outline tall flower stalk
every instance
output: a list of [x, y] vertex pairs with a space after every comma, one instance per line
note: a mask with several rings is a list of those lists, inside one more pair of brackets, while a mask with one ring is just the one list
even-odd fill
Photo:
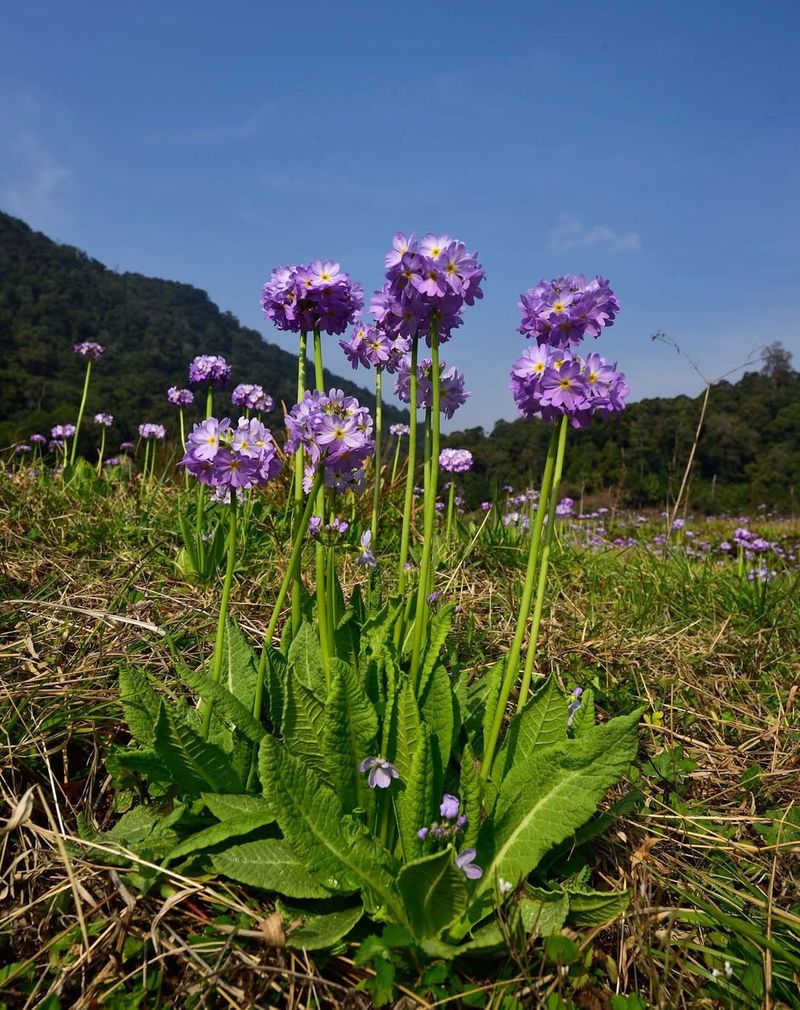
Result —
[[455, 449], [448, 449], [441, 450], [438, 460], [439, 468], [443, 471], [451, 474], [448, 499], [446, 532], [445, 537], [445, 545], [449, 544], [452, 527], [454, 512], [456, 483], [454, 474], [469, 471], [473, 464], [472, 454], [469, 450]]
[[373, 542], [377, 540], [380, 496], [381, 492], [381, 455], [382, 433], [382, 379], [383, 369], [379, 364], [376, 368], [375, 381], [375, 397], [376, 401], [375, 418], [375, 436], [374, 476], [371, 530]]
[[[168, 402], [179, 407], [179, 419], [181, 446], [186, 444], [184, 407], [191, 406], [194, 402], [194, 395], [192, 391], [188, 389], [183, 389], [173, 386], [168, 389], [167, 394]], [[188, 471], [184, 471], [184, 490], [188, 491], [189, 487], [189, 475]]]
[[[304, 460], [303, 450], [300, 446], [295, 452], [294, 461], [294, 478], [295, 526], [299, 526], [303, 497], [303, 482]], [[297, 403], [303, 399], [306, 387], [307, 343], [307, 334], [304, 329], [299, 335], [297, 385]], [[301, 622], [301, 586], [299, 573], [293, 577], [292, 588], [291, 621], [292, 637], [296, 636], [299, 630]]]
[[[235, 491], [230, 496], [230, 503], [228, 507], [228, 533], [226, 549], [226, 569], [220, 604], [210, 679], [214, 685], [220, 682], [226, 622], [233, 580], [236, 553], [237, 531], [237, 495]], [[208, 739], [214, 703], [209, 699], [206, 703], [203, 715], [202, 735], [204, 739]]]
[[101, 442], [98, 454], [98, 459], [96, 467], [96, 476], [100, 478], [102, 471], [103, 460], [105, 451], [106, 435], [107, 428], [113, 423], [113, 416], [105, 413], [97, 413], [94, 418], [94, 422], [101, 427]]
[[85, 341], [73, 346], [75, 353], [86, 359], [86, 369], [82, 394], [69, 456], [69, 465], [74, 464], [76, 456], [78, 439], [87, 401], [93, 361], [99, 361], [106, 349], [98, 343], [91, 341]]
[[417, 410], [418, 394], [418, 338], [416, 334], [411, 342], [409, 380], [409, 399], [410, 409], [407, 467], [401, 535], [400, 551], [398, 563], [398, 590], [401, 595], [405, 589], [407, 573], [406, 566], [408, 560], [416, 471], [416, 454], [418, 433], [418, 414]]

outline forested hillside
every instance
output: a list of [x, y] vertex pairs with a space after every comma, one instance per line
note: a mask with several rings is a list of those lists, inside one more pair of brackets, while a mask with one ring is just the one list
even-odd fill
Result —
[[[36, 431], [48, 431], [53, 423], [73, 421], [81, 391], [85, 363], [72, 352], [74, 342], [94, 340], [108, 347], [107, 354], [94, 370], [88, 411], [108, 411], [116, 417], [112, 437], [129, 438], [142, 420], [159, 422], [175, 427], [176, 410], [167, 403], [165, 393], [170, 385], [186, 386], [187, 364], [197, 353], [223, 354], [233, 366], [233, 382], [259, 382], [277, 401], [295, 402], [297, 357], [263, 339], [257, 331], [241, 326], [232, 314], [220, 311], [203, 290], [184, 284], [110, 270], [78, 249], [56, 243], [16, 219], [0, 212], [0, 436], [0, 447]], [[373, 409], [374, 397], [348, 380], [328, 373], [325, 382], [353, 393]], [[384, 413], [390, 422], [405, 416], [390, 405]], [[342, 362], [337, 343], [335, 361]]]

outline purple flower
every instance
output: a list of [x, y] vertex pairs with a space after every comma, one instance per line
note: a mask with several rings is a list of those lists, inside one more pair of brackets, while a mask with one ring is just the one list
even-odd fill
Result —
[[109, 457], [103, 460], [103, 466], [108, 468], [120, 465], [120, 457]]
[[476, 851], [473, 847], [462, 851], [456, 858], [456, 865], [462, 872], [467, 879], [473, 880], [482, 877], [483, 873], [483, 869], [474, 863]]
[[317, 260], [306, 266], [290, 265], [276, 268], [262, 290], [261, 306], [266, 316], [281, 330], [297, 332], [318, 329], [322, 332], [341, 334], [353, 323], [364, 304], [363, 289], [351, 279], [350, 275], [341, 271], [338, 262]]
[[392, 779], [399, 779], [399, 772], [391, 763], [379, 757], [370, 756], [366, 758], [359, 764], [358, 770], [363, 773], [369, 771], [368, 784], [370, 788], [379, 788], [386, 789], [391, 785]]
[[469, 450], [461, 449], [452, 449], [446, 448], [440, 452], [439, 461], [440, 470], [456, 473], [469, 471], [472, 467], [473, 463], [473, 458], [472, 454]]
[[191, 385], [206, 383], [216, 389], [222, 389], [229, 381], [232, 369], [223, 357], [218, 355], [201, 355], [195, 357], [189, 366], [188, 378]]
[[267, 412], [272, 410], [274, 405], [273, 397], [266, 394], [262, 386], [255, 384], [239, 384], [234, 389], [231, 395], [231, 400], [234, 405], [251, 410]]
[[147, 440], [163, 440], [166, 436], [166, 429], [164, 425], [153, 423], [144, 423], [139, 425], [138, 431], [140, 438]]
[[327, 395], [319, 391], [307, 391], [302, 401], [295, 405], [284, 419], [289, 432], [286, 446], [287, 452], [291, 453], [302, 447], [309, 462], [306, 484], [310, 488], [316, 466], [325, 466], [325, 485], [341, 492], [348, 489], [359, 490], [364, 482], [363, 465], [375, 450], [372, 438], [372, 419], [367, 409], [361, 406], [354, 396], [346, 396], [341, 390], [331, 389]]
[[20, 443], [15, 447], [14, 451], [18, 453], [27, 453], [31, 452], [32, 448], [30, 444], [24, 443]]
[[129, 441], [125, 441], [120, 443], [120, 451], [131, 451], [134, 447], [134, 443]]
[[410, 426], [402, 423], [396, 423], [389, 426], [389, 430], [392, 435], [399, 437], [410, 434]]
[[110, 427], [113, 423], [113, 416], [106, 413], [97, 413], [94, 417], [94, 422], [99, 425], [106, 427]]
[[[456, 367], [446, 368], [446, 362], [440, 362], [440, 412], [450, 419], [458, 408], [465, 403], [470, 394], [464, 389], [464, 375]], [[432, 375], [432, 362], [425, 358], [418, 366], [418, 381], [417, 408], [432, 408], [433, 398]], [[410, 403], [410, 356], [405, 355], [395, 382], [395, 392], [403, 402]]]
[[371, 540], [372, 534], [370, 529], [366, 529], [361, 536], [358, 551], [357, 563], [363, 566], [376, 567], [377, 563], [374, 555], [371, 549]]
[[34, 444], [38, 444], [40, 445], [45, 444], [47, 440], [45, 436], [39, 433], [34, 433], [29, 437], [29, 441]]
[[51, 429], [51, 437], [54, 439], [64, 439], [72, 437], [75, 434], [76, 428], [74, 424], [68, 423], [53, 426]]
[[573, 701], [570, 702], [568, 709], [567, 727], [572, 727], [575, 715], [581, 704], [581, 697], [583, 693], [583, 688], [579, 686], [574, 689], [573, 696]]
[[194, 425], [185, 445], [185, 454], [178, 465], [184, 466], [200, 482], [213, 487], [228, 487], [244, 489], [263, 485], [277, 475], [281, 465], [272, 435], [258, 419], [240, 418], [237, 427], [233, 428], [228, 418], [220, 420], [212, 417]]
[[427, 837], [429, 833], [429, 828], [424, 826], [418, 830], [417, 834], [418, 838], [424, 841]]
[[167, 398], [169, 403], [182, 407], [192, 405], [194, 401], [194, 395], [192, 391], [188, 389], [182, 389], [172, 385], [167, 392]]
[[459, 813], [459, 801], [457, 797], [450, 794], [444, 794], [443, 799], [440, 805], [440, 815], [444, 818], [451, 820], [457, 818]]
[[539, 344], [562, 348], [578, 345], [587, 334], [598, 338], [603, 327], [612, 325], [621, 305], [605, 279], [599, 276], [589, 283], [584, 275], [566, 275], [550, 281], [542, 281], [521, 296], [520, 306], [522, 318], [519, 330], [525, 336], [536, 339]]
[[490, 511], [492, 508], [492, 503], [489, 501], [483, 501], [480, 506], [483, 511]]
[[74, 345], [73, 349], [76, 354], [88, 358], [93, 361], [99, 360], [105, 352], [105, 347], [98, 343], [91, 341], [84, 341]]

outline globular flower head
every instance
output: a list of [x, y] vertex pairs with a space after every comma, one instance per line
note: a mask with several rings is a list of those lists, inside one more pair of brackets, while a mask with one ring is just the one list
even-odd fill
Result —
[[244, 383], [236, 386], [232, 392], [231, 399], [233, 405], [252, 410], [267, 412], [272, 410], [274, 405], [273, 398], [265, 392], [261, 385]]
[[167, 398], [169, 403], [182, 407], [194, 404], [194, 395], [192, 391], [188, 389], [182, 389], [172, 385], [167, 392]]
[[304, 398], [284, 417], [289, 433], [286, 446], [288, 453], [303, 447], [309, 463], [306, 484], [309, 488], [316, 468], [321, 465], [325, 467], [325, 484], [338, 491], [360, 490], [363, 485], [363, 465], [375, 450], [372, 435], [372, 419], [368, 410], [360, 405], [355, 397], [345, 395], [341, 390], [331, 389], [328, 394], [317, 391], [306, 391]]
[[[464, 374], [454, 367], [447, 368], [446, 362], [440, 362], [440, 412], [450, 420], [458, 408], [465, 403], [470, 394], [465, 388]], [[417, 371], [418, 377], [417, 408], [433, 408], [432, 361], [428, 358], [418, 363]], [[411, 392], [411, 356], [405, 355], [395, 382], [395, 392], [402, 401], [410, 404]]]
[[29, 437], [29, 441], [34, 444], [42, 445], [46, 443], [47, 440], [45, 436], [39, 433], [34, 433]]
[[461, 472], [467, 472], [472, 468], [473, 462], [473, 458], [472, 454], [469, 450], [461, 449], [454, 449], [446, 448], [440, 452], [439, 461], [439, 465], [441, 470], [454, 473]]
[[364, 306], [363, 290], [348, 274], [341, 271], [339, 264], [331, 260], [316, 260], [306, 266], [290, 265], [276, 268], [262, 290], [261, 305], [265, 314], [279, 329], [294, 332], [319, 330], [331, 334], [341, 334], [352, 324]]
[[51, 435], [52, 439], [65, 439], [74, 436], [76, 429], [75, 425], [70, 423], [56, 425], [51, 428]]
[[113, 423], [113, 416], [106, 413], [98, 413], [94, 415], [94, 423], [106, 427], [110, 427]]
[[565, 275], [549, 281], [544, 280], [521, 296], [520, 306], [522, 317], [519, 332], [541, 344], [552, 347], [567, 348], [578, 345], [588, 335], [598, 337], [604, 327], [612, 325], [621, 305], [606, 280], [599, 276], [589, 282], [584, 275]]
[[540, 345], [526, 349], [513, 365], [509, 386], [520, 413], [530, 417], [538, 417], [546, 421], [555, 421], [566, 414], [574, 428], [585, 427], [594, 415], [604, 417], [624, 409], [629, 390], [624, 374], [608, 364], [599, 355], [593, 354], [584, 359], [561, 349]]
[[123, 441], [120, 445], [120, 451], [131, 451], [134, 447], [134, 443], [129, 441]]
[[223, 356], [217, 355], [200, 355], [195, 357], [189, 366], [188, 377], [190, 385], [207, 384], [216, 389], [222, 389], [229, 381], [232, 369]]
[[200, 482], [215, 488], [246, 489], [263, 485], [276, 476], [281, 465], [272, 435], [259, 419], [240, 418], [235, 429], [227, 417], [221, 420], [211, 417], [193, 426], [185, 444], [185, 455], [179, 463]]
[[105, 352], [105, 347], [97, 342], [89, 341], [84, 341], [74, 345], [73, 349], [76, 354], [94, 361], [99, 360]]
[[369, 756], [359, 764], [358, 769], [361, 773], [369, 772], [368, 779], [369, 788], [380, 788], [385, 789], [389, 787], [393, 779], [399, 779], [399, 773], [395, 766], [381, 757]]
[[147, 440], [163, 440], [166, 436], [166, 429], [164, 425], [153, 423], [144, 423], [139, 425], [138, 431], [140, 438]]
[[402, 423], [395, 423], [390, 426], [389, 430], [392, 435], [399, 437], [410, 434], [410, 426]]

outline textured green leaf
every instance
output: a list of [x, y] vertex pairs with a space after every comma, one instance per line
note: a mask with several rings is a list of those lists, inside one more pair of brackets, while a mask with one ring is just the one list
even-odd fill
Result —
[[449, 675], [442, 664], [437, 663], [428, 679], [427, 687], [421, 697], [420, 712], [432, 735], [432, 751], [436, 760], [437, 776], [440, 782], [449, 761], [454, 728], [453, 693]]
[[251, 741], [257, 743], [264, 736], [266, 731], [245, 706], [221, 683], [213, 683], [203, 672], [191, 670], [182, 664], [178, 670], [182, 680], [201, 698], [206, 702], [213, 701], [215, 716], [225, 718], [244, 734]]
[[[265, 818], [272, 815], [269, 803], [264, 797], [250, 794], [220, 794], [205, 792], [201, 794], [201, 798], [214, 817], [221, 821], [244, 815], [257, 815]], [[270, 818], [274, 821], [274, 815]], [[269, 823], [265, 819], [263, 823]]]
[[551, 846], [561, 841], [591, 817], [607, 789], [618, 781], [628, 770], [637, 748], [637, 726], [642, 710], [637, 711], [596, 727], [580, 739], [563, 741], [560, 745], [537, 750], [530, 755], [519, 758], [502, 785], [493, 818], [482, 826], [478, 846], [486, 871], [479, 888], [494, 887], [500, 877], [515, 883], [527, 876]]
[[568, 921], [577, 926], [598, 926], [607, 924], [619, 917], [627, 908], [630, 902], [630, 891], [611, 891], [605, 892], [590, 890], [570, 890], [568, 893], [569, 903]]
[[405, 865], [398, 876], [397, 886], [403, 900], [412, 932], [417, 938], [436, 937], [463, 913], [467, 905], [468, 891], [465, 878], [454, 862], [455, 850], [449, 845], [446, 850], [423, 857]]
[[307, 910], [280, 907], [284, 921], [294, 921], [299, 918], [303, 920], [301, 925], [287, 934], [287, 946], [295, 949], [318, 950], [332, 947], [345, 937], [363, 916], [363, 905], [359, 903], [356, 907], [322, 914], [309, 914]]
[[111, 752], [107, 760], [108, 771], [113, 775], [118, 767], [139, 774], [150, 782], [169, 782], [170, 774], [165, 765], [154, 751], [146, 748], [115, 748]]
[[482, 709], [482, 738], [484, 746], [489, 736], [491, 726], [500, 695], [505, 668], [505, 656], [495, 663], [482, 680], [485, 684], [485, 689], [481, 690], [479, 697], [474, 699], [473, 703], [478, 709]]
[[531, 754], [537, 748], [551, 746], [558, 743], [566, 738], [568, 705], [554, 679], [550, 675], [513, 720], [498, 751], [493, 767], [493, 779], [498, 782], [504, 778], [519, 757]]
[[274, 891], [293, 898], [319, 898], [330, 897], [330, 893], [307, 867], [306, 862], [298, 857], [286, 841], [275, 839], [261, 839], [234, 845], [211, 856], [212, 865], [217, 872], [242, 883], [268, 891]]
[[419, 692], [421, 696], [425, 693], [430, 676], [439, 661], [441, 652], [453, 623], [455, 608], [455, 603], [448, 603], [434, 615], [430, 623], [426, 646], [420, 670], [419, 687]]
[[322, 734], [325, 762], [329, 778], [345, 810], [349, 812], [359, 807], [370, 812], [374, 806], [374, 793], [368, 786], [364, 775], [358, 771], [358, 765], [367, 756], [376, 752], [373, 746], [378, 730], [378, 721], [374, 708], [365, 693], [354, 669], [340, 660], [330, 659], [331, 688], [326, 703]]
[[475, 759], [471, 748], [468, 743], [463, 750], [461, 761], [459, 792], [462, 812], [467, 815], [467, 824], [460, 845], [462, 849], [475, 847], [481, 822], [481, 787], [478, 772], [475, 765]]
[[284, 738], [294, 754], [303, 759], [307, 765], [323, 776], [327, 776], [327, 770], [324, 758], [325, 751], [323, 737], [325, 714], [324, 705], [317, 695], [308, 690], [300, 681], [292, 668], [288, 673], [285, 688], [285, 705], [282, 722]]
[[313, 867], [316, 875], [331, 890], [347, 891], [362, 888], [373, 903], [385, 906], [392, 915], [403, 917], [395, 889], [396, 861], [363, 824], [354, 817], [345, 813], [335, 793], [304, 763], [270, 737], [265, 737], [261, 744], [259, 766], [262, 785], [288, 843], [305, 864]]
[[596, 721], [595, 714], [594, 693], [589, 687], [583, 691], [580, 699], [581, 703], [579, 707], [575, 712], [573, 716], [572, 730], [574, 737], [579, 737], [585, 734], [590, 728], [594, 726]]
[[167, 768], [179, 792], [190, 795], [198, 795], [203, 791], [241, 793], [244, 786], [233, 770], [226, 754], [218, 746], [206, 742], [188, 726], [175, 719], [162, 703], [156, 725], [155, 746], [156, 752]]
[[402, 781], [407, 782], [410, 776], [411, 764], [421, 733], [421, 719], [413, 689], [407, 678], [396, 695], [391, 711], [391, 723], [386, 757], [396, 766]]
[[567, 895], [560, 891], [548, 891], [543, 889], [529, 888], [529, 894], [522, 898], [519, 903], [519, 911], [523, 927], [527, 935], [545, 936], [559, 932], [562, 928], [566, 919], [569, 908], [569, 900]]
[[[265, 653], [265, 683], [269, 718], [276, 729], [281, 729], [284, 710], [287, 679], [287, 662], [285, 656], [271, 645], [264, 645]], [[262, 718], [264, 714], [262, 710]]]
[[125, 665], [120, 669], [119, 680], [119, 688], [125, 719], [131, 734], [139, 743], [146, 747], [152, 747], [155, 737], [155, 727], [158, 716], [160, 700], [144, 671], [136, 667]]
[[232, 838], [248, 834], [275, 821], [270, 815], [243, 814], [210, 826], [190, 836], [182, 841], [168, 853], [167, 858], [173, 860], [220, 844]]
[[304, 619], [288, 650], [288, 661], [289, 665], [305, 688], [312, 692], [324, 695], [326, 688], [326, 680], [322, 664], [322, 659], [318, 631], [315, 623]]
[[434, 806], [434, 773], [429, 730], [423, 725], [411, 762], [407, 781], [403, 782], [404, 787], [397, 795], [397, 810], [400, 826], [402, 849], [405, 859], [409, 860], [419, 855], [422, 844], [417, 835], [418, 830], [432, 821]]
[[252, 648], [234, 619], [228, 616], [226, 623], [223, 645], [223, 661], [221, 681], [236, 700], [251, 714], [253, 710], [257, 677], [257, 660]]

